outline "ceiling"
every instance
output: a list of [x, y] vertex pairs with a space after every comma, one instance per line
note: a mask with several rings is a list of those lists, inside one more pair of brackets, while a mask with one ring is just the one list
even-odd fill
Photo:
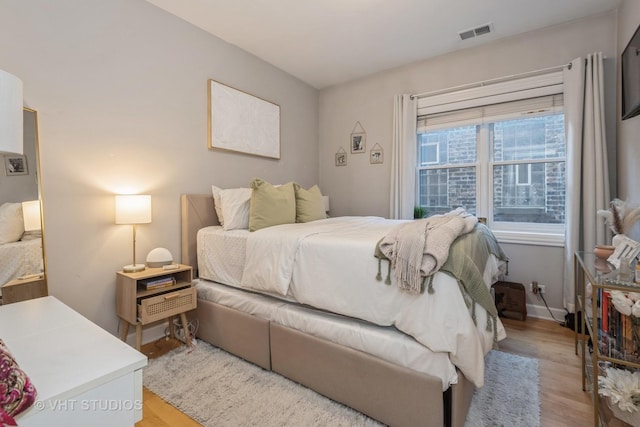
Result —
[[[501, 38], [581, 18], [616, 8], [622, 0], [318, 0], [147, 0], [147, 1], [264, 60], [319, 89], [449, 52], [475, 46]], [[490, 23], [493, 32], [462, 41], [458, 32], [475, 28]]]

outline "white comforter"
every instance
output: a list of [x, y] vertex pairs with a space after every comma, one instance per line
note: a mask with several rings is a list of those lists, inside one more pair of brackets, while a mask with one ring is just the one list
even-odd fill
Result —
[[[301, 224], [289, 224], [266, 228], [252, 233], [247, 241], [246, 261], [242, 277], [242, 287], [292, 298], [301, 303], [385, 326], [393, 326], [410, 335], [434, 352], [447, 352], [452, 362], [479, 388], [484, 383], [484, 356], [493, 346], [493, 332], [485, 331], [486, 313], [478, 304], [476, 310], [478, 327], [474, 324], [455, 279], [444, 273], [436, 273], [434, 284], [435, 294], [413, 295], [399, 290], [392, 275], [391, 286], [375, 280], [378, 265], [374, 253], [375, 245], [390, 229], [401, 222], [377, 217], [338, 217]], [[485, 281], [489, 287], [493, 277], [499, 271], [495, 258], [490, 258], [485, 274]], [[498, 319], [498, 340], [505, 337], [504, 329]], [[386, 275], [386, 263], [384, 263], [382, 276]]]

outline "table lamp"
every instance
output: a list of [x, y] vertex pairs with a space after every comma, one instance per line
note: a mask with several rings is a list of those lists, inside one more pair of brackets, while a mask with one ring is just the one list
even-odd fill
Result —
[[33, 200], [29, 201], [22, 202], [22, 206], [24, 226], [25, 232], [30, 231], [37, 231], [42, 229], [41, 220], [40, 200]]
[[0, 69], [0, 154], [4, 153], [23, 154], [23, 88], [22, 81], [18, 78]]
[[115, 195], [115, 224], [129, 224], [133, 225], [133, 264], [122, 267], [124, 272], [137, 272], [145, 270], [145, 264], [136, 264], [135, 258], [136, 252], [136, 225], [139, 224], [151, 223], [151, 195]]

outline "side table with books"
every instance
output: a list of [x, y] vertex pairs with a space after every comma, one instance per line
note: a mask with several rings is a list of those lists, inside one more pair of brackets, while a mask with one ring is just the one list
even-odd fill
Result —
[[154, 268], [147, 268], [143, 271], [130, 273], [124, 272], [117, 272], [116, 292], [116, 309], [118, 317], [123, 321], [121, 339], [126, 341], [130, 325], [134, 325], [136, 329], [136, 349], [140, 350], [142, 339], [142, 326], [160, 320], [168, 319], [170, 336], [174, 337], [173, 316], [180, 316], [186, 344], [191, 346], [186, 312], [195, 309], [197, 304], [196, 290], [192, 283], [192, 269], [189, 265], [177, 265]]
[[[575, 277], [575, 302], [576, 312], [580, 314], [575, 323], [575, 346], [576, 354], [580, 353], [582, 361], [582, 388], [591, 393], [594, 407], [594, 427], [626, 425], [623, 421], [635, 426], [640, 424], [639, 414], [626, 411], [608, 397], [612, 389], [602, 390], [613, 385], [617, 394], [619, 389], [626, 389], [619, 380], [632, 380], [632, 373], [640, 369], [640, 321], [631, 308], [632, 298], [640, 294], [640, 285], [634, 282], [629, 272], [623, 273], [607, 260], [599, 258], [593, 253], [577, 252], [574, 259]], [[633, 415], [635, 420], [628, 419], [627, 415]]]

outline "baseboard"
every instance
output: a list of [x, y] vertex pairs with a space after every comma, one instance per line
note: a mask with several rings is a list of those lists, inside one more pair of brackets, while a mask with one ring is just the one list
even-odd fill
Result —
[[561, 322], [564, 322], [565, 316], [567, 312], [563, 309], [554, 308], [550, 308], [553, 318], [546, 306], [542, 305], [543, 306], [537, 305], [527, 304], [527, 316], [530, 317]]

